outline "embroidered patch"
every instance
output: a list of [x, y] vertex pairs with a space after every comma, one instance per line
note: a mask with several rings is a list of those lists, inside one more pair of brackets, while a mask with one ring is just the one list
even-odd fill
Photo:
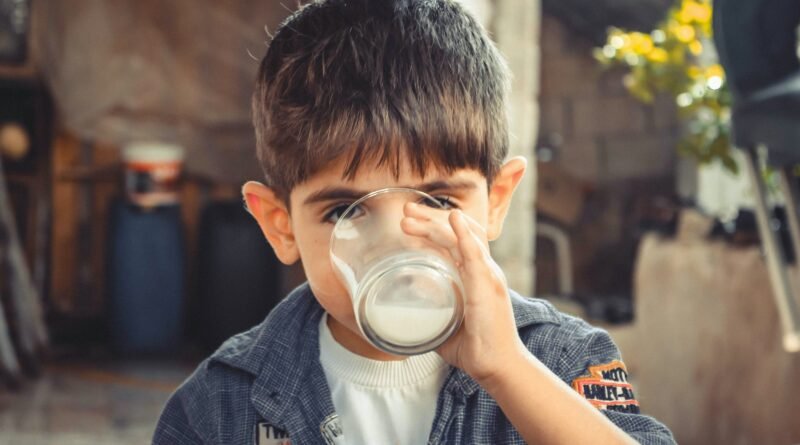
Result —
[[628, 375], [625, 365], [619, 359], [606, 364], [589, 367], [589, 375], [576, 378], [572, 383], [572, 387], [593, 405], [602, 410], [610, 410], [629, 413], [640, 413], [639, 404], [634, 395], [632, 387], [627, 380]]
[[338, 415], [334, 414], [325, 418], [320, 426], [322, 435], [325, 440], [327, 445], [342, 445], [345, 443], [340, 420]]
[[256, 431], [256, 445], [291, 445], [291, 441], [287, 432], [265, 422], [259, 422]]

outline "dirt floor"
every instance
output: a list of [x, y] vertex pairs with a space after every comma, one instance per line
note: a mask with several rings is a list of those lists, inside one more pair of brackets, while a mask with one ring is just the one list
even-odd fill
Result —
[[191, 373], [194, 367], [193, 363], [148, 360], [144, 361], [81, 362], [59, 363], [46, 365], [40, 378], [25, 382], [19, 390], [11, 391], [0, 388], [0, 445], [34, 445], [57, 444], [61, 445], [126, 444], [149, 444], [159, 414], [170, 393]]

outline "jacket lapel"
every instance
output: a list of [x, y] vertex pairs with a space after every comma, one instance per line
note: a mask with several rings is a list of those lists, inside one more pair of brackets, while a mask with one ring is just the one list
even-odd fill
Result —
[[301, 294], [294, 297], [293, 302], [276, 314], [271, 327], [267, 330], [273, 337], [259, 341], [261, 352], [261, 367], [251, 389], [251, 403], [263, 419], [287, 431], [293, 443], [319, 443], [327, 421], [330, 429], [335, 425], [335, 416], [329, 388], [319, 361], [319, 325], [323, 312], [306, 284], [294, 291]]

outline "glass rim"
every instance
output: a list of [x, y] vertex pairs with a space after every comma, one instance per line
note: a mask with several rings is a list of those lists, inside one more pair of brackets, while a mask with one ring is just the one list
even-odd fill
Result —
[[387, 187], [381, 189], [375, 190], [364, 195], [349, 205], [335, 224], [331, 232], [331, 236], [329, 242], [329, 251], [333, 251], [335, 237], [333, 236], [344, 220], [344, 216], [346, 215], [356, 206], [367, 200], [380, 195], [391, 193], [397, 193], [401, 192], [406, 193], [413, 193], [421, 196], [435, 203], [441, 209], [446, 209], [445, 206], [440, 203], [434, 197], [427, 193], [413, 188], [405, 187]]

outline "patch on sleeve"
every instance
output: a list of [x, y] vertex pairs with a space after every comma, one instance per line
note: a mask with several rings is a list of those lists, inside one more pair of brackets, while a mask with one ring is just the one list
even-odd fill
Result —
[[256, 445], [291, 445], [291, 441], [287, 432], [265, 422], [260, 422], [257, 424], [256, 437]]
[[573, 388], [593, 405], [602, 410], [611, 410], [621, 412], [638, 414], [640, 411], [638, 402], [635, 398], [631, 384], [627, 380], [628, 375], [625, 365], [619, 359], [609, 363], [589, 367], [589, 375], [576, 378], [572, 383]]

